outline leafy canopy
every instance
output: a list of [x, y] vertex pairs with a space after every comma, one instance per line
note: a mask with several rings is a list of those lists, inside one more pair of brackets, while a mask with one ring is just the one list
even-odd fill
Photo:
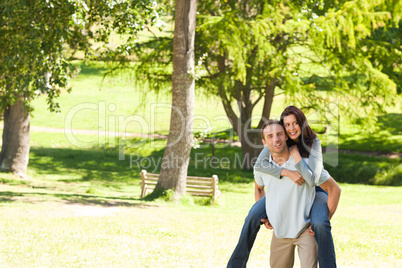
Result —
[[[252, 110], [258, 102], [264, 98], [270, 85], [274, 85], [275, 94], [284, 93], [293, 102], [301, 107], [325, 111], [332, 103], [336, 103], [337, 109], [352, 120], [366, 115], [369, 120], [364, 124], [373, 126], [374, 115], [384, 111], [384, 107], [393, 104], [396, 87], [401, 85], [401, 34], [399, 26], [401, 21], [402, 5], [400, 1], [375, 0], [353, 1], [273, 1], [249, 0], [245, 1], [199, 1], [195, 51], [198, 64], [193, 74], [197, 79], [198, 86], [213, 94], [220, 96], [224, 104], [230, 105], [235, 101], [244, 110]], [[171, 38], [156, 38], [148, 42], [136, 45], [129, 51], [139, 59], [134, 70], [139, 83], [146, 81], [151, 88], [157, 90], [169, 85], [171, 72]], [[120, 58], [122, 62], [129, 63], [128, 58]]]
[[29, 105], [32, 99], [41, 94], [46, 94], [50, 111], [58, 111], [59, 109], [56, 99], [65, 88], [69, 92], [68, 80], [79, 70], [68, 61], [64, 55], [67, 44], [85, 51], [86, 59], [94, 56], [91, 43], [96, 42], [107, 43], [109, 35], [113, 32], [124, 35], [130, 40], [136, 40], [136, 32], [143, 29], [144, 25], [158, 22], [158, 7], [155, 1], [147, 0], [90, 0], [86, 1], [74, 0], [3, 0], [0, 4], [0, 110], [2, 111], [18, 99], [23, 99], [27, 108], [32, 109]]

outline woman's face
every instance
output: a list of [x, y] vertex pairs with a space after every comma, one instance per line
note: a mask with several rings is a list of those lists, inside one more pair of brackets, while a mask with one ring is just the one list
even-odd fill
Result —
[[288, 137], [296, 142], [298, 142], [301, 134], [301, 129], [296, 119], [295, 115], [291, 114], [289, 115], [284, 117], [283, 121], [287, 135], [288, 135]]

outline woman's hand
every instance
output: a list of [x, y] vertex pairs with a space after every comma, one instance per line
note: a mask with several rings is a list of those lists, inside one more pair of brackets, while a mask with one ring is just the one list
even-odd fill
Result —
[[304, 179], [298, 171], [293, 171], [285, 169], [282, 169], [281, 175], [289, 178], [295, 183], [300, 186], [306, 181]]
[[285, 176], [292, 180], [295, 183], [300, 186], [301, 186], [306, 182], [303, 178], [298, 171], [294, 171], [285, 169], [282, 170], [286, 171], [283, 173], [287, 174]]

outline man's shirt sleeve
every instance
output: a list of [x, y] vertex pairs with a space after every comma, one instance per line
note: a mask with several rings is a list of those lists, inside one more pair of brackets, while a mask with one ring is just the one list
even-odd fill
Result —
[[317, 185], [318, 186], [319, 186], [323, 183], [325, 182], [331, 177], [328, 171], [323, 168], [318, 182]]
[[254, 171], [254, 175], [255, 181], [259, 186], [264, 186], [264, 183], [260, 172]]

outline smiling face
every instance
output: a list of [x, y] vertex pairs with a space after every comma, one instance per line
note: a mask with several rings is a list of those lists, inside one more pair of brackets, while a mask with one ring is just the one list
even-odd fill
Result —
[[290, 139], [294, 140], [296, 142], [300, 141], [299, 140], [299, 138], [302, 133], [301, 128], [296, 119], [295, 115], [291, 114], [289, 115], [284, 117], [283, 120], [284, 125], [286, 130], [286, 133]]
[[266, 126], [263, 131], [263, 137], [262, 141], [265, 146], [268, 146], [269, 150], [270, 150], [271, 154], [279, 154], [283, 152], [287, 147], [286, 143], [287, 137], [284, 128], [279, 124], [272, 124], [267, 126]]

